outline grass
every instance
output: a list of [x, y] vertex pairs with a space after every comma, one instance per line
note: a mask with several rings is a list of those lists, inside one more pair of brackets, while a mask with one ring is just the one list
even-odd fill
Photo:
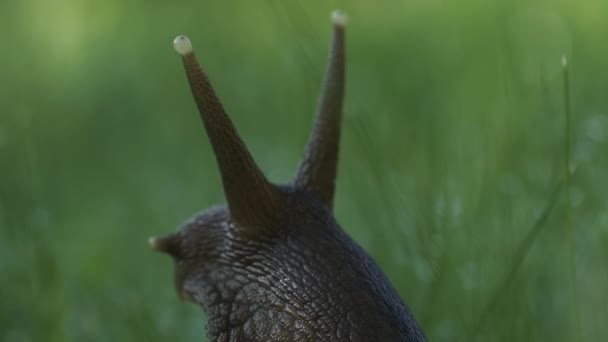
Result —
[[[57, 1], [26, 0], [0, 4], [0, 38], [7, 43], [0, 62], [0, 162], [0, 341], [200, 340], [204, 333], [204, 314], [198, 306], [179, 302], [173, 288], [170, 260], [147, 249], [147, 237], [171, 230], [197, 210], [223, 201], [220, 181], [177, 56], [170, 45], [175, 35], [188, 34], [231, 116], [262, 168], [275, 181], [288, 181], [292, 176], [308, 135], [326, 56], [331, 9], [341, 7], [349, 13], [347, 91], [335, 213], [342, 225], [376, 259], [416, 314], [431, 341], [475, 340], [480, 341], [601, 341], [607, 339], [608, 235], [607, 197], [608, 147], [608, 51], [605, 47], [607, 4], [593, 0], [571, 3], [540, 1], [464, 2], [386, 1], [372, 4], [342, 1], [217, 3], [213, 2]], [[564, 54], [569, 56], [569, 82], [558, 60]]]

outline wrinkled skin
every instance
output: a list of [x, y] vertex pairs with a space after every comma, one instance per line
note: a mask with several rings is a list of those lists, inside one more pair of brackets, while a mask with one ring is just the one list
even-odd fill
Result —
[[303, 158], [291, 184], [280, 187], [267, 180], [242, 141], [205, 73], [195, 57], [191, 43], [186, 36], [178, 36], [174, 42], [175, 50], [181, 55], [187, 78], [220, 171], [227, 207], [210, 209], [199, 214], [173, 234], [149, 240], [153, 249], [171, 254], [175, 262], [175, 283], [180, 296], [201, 304], [208, 315], [207, 334], [212, 341], [426, 341], [425, 337], [407, 308], [373, 260], [339, 227], [331, 213], [335, 191], [345, 73], [345, 44], [344, 35], [347, 18], [342, 11], [334, 11], [331, 17], [333, 26], [328, 61], [315, 120]]
[[178, 293], [183, 297], [201, 304], [208, 315], [207, 332], [210, 341], [426, 341], [425, 337], [408, 309], [374, 261], [340, 228], [327, 208], [310, 194], [283, 186], [281, 193], [290, 215], [278, 215], [277, 225], [261, 236], [253, 237], [241, 234], [238, 225], [230, 220], [228, 209], [224, 207], [215, 207], [198, 214], [172, 235], [174, 246], [172, 252], [175, 263], [175, 280]]

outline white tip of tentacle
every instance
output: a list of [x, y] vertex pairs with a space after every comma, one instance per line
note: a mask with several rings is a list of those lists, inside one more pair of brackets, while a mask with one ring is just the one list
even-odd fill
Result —
[[193, 49], [192, 50], [192, 45], [188, 37], [184, 36], [185, 35], [181, 35], [179, 36], [178, 36], [174, 39], [173, 44], [175, 49], [179, 54], [183, 56], [187, 54], [192, 53]]
[[159, 242], [158, 238], [154, 237], [150, 237], [148, 240], [148, 243], [151, 248], [155, 250], [159, 250], [160, 245]]
[[343, 27], [347, 25], [348, 17], [344, 11], [340, 10], [334, 10], [331, 15], [331, 20], [333, 24], [339, 26]]

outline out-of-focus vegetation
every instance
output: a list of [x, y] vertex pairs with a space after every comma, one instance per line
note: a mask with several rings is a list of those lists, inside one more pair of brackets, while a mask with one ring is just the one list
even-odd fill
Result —
[[[143, 341], [198, 340], [204, 335], [204, 315], [196, 305], [180, 303], [173, 289], [171, 260], [148, 249], [146, 237], [170, 231], [195, 211], [224, 200], [217, 170], [172, 42], [174, 35], [188, 34], [235, 123], [264, 170], [275, 181], [289, 181], [301, 155], [311, 123], [327, 52], [330, 10], [341, 7], [351, 16], [348, 28], [348, 80], [336, 212], [344, 228], [373, 255], [411, 307], [432, 341], [608, 341], [608, 108], [607, 2], [603, 0], [559, 1], [238, 1], [22, 0], [0, 2], [0, 281], [0, 341]], [[563, 53], [571, 60], [572, 124], [565, 122], [560, 61]], [[567, 133], [570, 137], [571, 180], [565, 183]]]

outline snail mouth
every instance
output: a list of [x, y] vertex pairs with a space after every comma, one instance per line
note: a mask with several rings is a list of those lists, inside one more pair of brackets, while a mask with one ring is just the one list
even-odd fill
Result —
[[193, 287], [191, 282], [189, 282], [186, 280], [188, 276], [188, 269], [187, 262], [178, 260], [175, 260], [174, 267], [174, 285], [176, 293], [180, 300], [184, 301], [197, 302], [197, 286]]
[[191, 301], [195, 302], [195, 292], [187, 289], [185, 285], [185, 281], [190, 264], [188, 259], [184, 259], [184, 254], [182, 250], [178, 233], [171, 233], [163, 236], [151, 237], [147, 240], [151, 249], [159, 252], [168, 254], [173, 258], [174, 264], [174, 287], [179, 298], [183, 301]]

